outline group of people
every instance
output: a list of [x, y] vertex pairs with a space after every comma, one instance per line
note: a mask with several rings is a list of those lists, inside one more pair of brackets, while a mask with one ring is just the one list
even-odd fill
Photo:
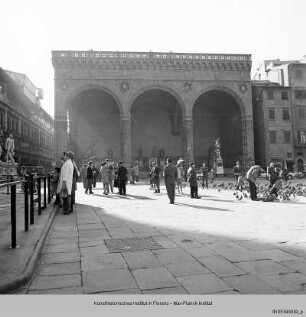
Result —
[[[271, 162], [267, 170], [267, 175], [269, 182], [268, 190], [271, 194], [278, 195], [278, 191], [282, 188], [282, 184], [281, 180], [283, 177], [286, 182], [287, 178], [286, 170], [283, 170], [286, 172], [282, 172], [280, 167]], [[250, 194], [250, 198], [255, 201], [258, 200], [257, 193], [257, 185], [256, 187], [257, 180], [261, 174], [262, 169], [259, 165], [255, 165], [250, 167], [246, 173], [245, 177], [249, 184]], [[233, 169], [234, 174], [236, 179], [236, 189], [242, 191], [244, 188], [244, 184], [243, 179], [244, 175], [242, 166], [240, 164], [238, 160]]]
[[[126, 185], [128, 178], [128, 172], [122, 161], [119, 162], [116, 169], [113, 164], [107, 159], [101, 163], [100, 173], [101, 175], [101, 180], [103, 184], [103, 194], [107, 196], [110, 192], [113, 193], [113, 187], [118, 187], [119, 191], [119, 195], [126, 195]], [[95, 172], [92, 160], [84, 168], [85, 174], [83, 180], [86, 195], [87, 194], [93, 194], [93, 184], [95, 188], [94, 179], [95, 181]]]

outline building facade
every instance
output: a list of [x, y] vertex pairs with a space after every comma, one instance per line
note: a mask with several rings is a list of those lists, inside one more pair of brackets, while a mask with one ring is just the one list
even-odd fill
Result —
[[4, 70], [0, 68], [0, 140], [2, 148], [4, 148], [6, 138], [12, 133], [15, 141], [15, 160], [19, 165], [34, 166], [42, 166], [48, 170], [51, 168], [51, 164], [54, 160], [54, 120], [40, 105], [40, 100], [42, 97], [42, 91], [36, 88], [26, 75]]
[[188, 162], [194, 159], [198, 165], [209, 159], [216, 139], [221, 138], [221, 153], [226, 167], [231, 167], [238, 158], [247, 165], [254, 163], [254, 148], [252, 98], [250, 74], [251, 66], [251, 56], [239, 54], [196, 54], [182, 53], [130, 52], [72, 51], [52, 51], [52, 58], [55, 74], [55, 145], [57, 155], [69, 148], [75, 152], [76, 160], [80, 162], [88, 157], [122, 159], [129, 165], [137, 161], [145, 166], [150, 158], [155, 157], [163, 158], [169, 156], [175, 159], [182, 157]]
[[293, 131], [292, 101], [291, 94], [291, 88], [267, 81], [252, 81], [252, 88], [253, 111], [254, 121], [254, 139], [255, 163], [265, 168], [271, 161], [283, 167], [285, 167], [290, 171], [294, 171], [294, 154]]
[[275, 82], [284, 87], [288, 87], [290, 94], [292, 121], [292, 132], [293, 138], [292, 142], [293, 148], [293, 153], [294, 167], [295, 171], [301, 172], [306, 170], [306, 57], [302, 58], [304, 59], [298, 60], [283, 61], [277, 60], [268, 60], [263, 62], [262, 66], [258, 72], [256, 79], [261, 81], [266, 80]]

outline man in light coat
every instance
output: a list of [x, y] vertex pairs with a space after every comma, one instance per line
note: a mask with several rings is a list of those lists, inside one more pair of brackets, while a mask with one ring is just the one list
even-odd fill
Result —
[[64, 214], [68, 214], [72, 212], [72, 200], [71, 198], [72, 192], [73, 174], [74, 168], [73, 164], [71, 160], [73, 157], [73, 152], [69, 151], [65, 153], [64, 158], [64, 163], [61, 168], [61, 175], [60, 173], [58, 192], [61, 193], [65, 190], [67, 192], [67, 196], [64, 200]]

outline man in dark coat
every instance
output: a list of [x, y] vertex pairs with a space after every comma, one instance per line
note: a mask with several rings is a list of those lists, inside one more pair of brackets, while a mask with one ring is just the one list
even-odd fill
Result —
[[277, 172], [273, 162], [271, 162], [269, 168], [268, 166], [267, 175], [270, 183], [268, 188], [272, 188], [275, 182], [278, 178], [278, 172]]
[[158, 166], [157, 167], [156, 162], [153, 162], [152, 165], [152, 176], [153, 184], [155, 184], [156, 188], [155, 193], [160, 193], [160, 178], [159, 173], [160, 175], [160, 170]]
[[170, 202], [170, 204], [174, 204], [175, 196], [175, 186], [177, 178], [177, 169], [173, 164], [172, 166], [172, 162], [171, 158], [168, 158], [167, 160], [167, 164], [164, 168], [164, 177], [165, 185], [167, 190], [167, 194], [169, 198]]
[[92, 194], [93, 194], [92, 190], [93, 178], [92, 163], [90, 160], [89, 165], [87, 169], [87, 184], [85, 192], [87, 194], [89, 189], [89, 193]]
[[199, 199], [198, 192], [197, 174], [195, 168], [195, 163], [193, 162], [191, 162], [187, 174], [187, 178], [190, 184], [191, 199], [192, 198], [194, 198]]
[[257, 195], [256, 181], [257, 179], [260, 175], [260, 171], [261, 169], [259, 165], [255, 165], [251, 167], [246, 174], [246, 179], [248, 180], [250, 188], [250, 197], [251, 199], [256, 201], [258, 200]]
[[126, 195], [126, 188], [127, 176], [128, 172], [125, 166], [124, 166], [122, 161], [119, 162], [119, 167], [117, 173], [118, 183], [119, 191], [119, 195]]

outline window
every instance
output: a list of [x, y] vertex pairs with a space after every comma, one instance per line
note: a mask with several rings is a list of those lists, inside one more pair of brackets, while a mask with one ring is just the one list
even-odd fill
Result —
[[298, 99], [305, 99], [306, 97], [306, 90], [302, 89], [297, 89], [299, 90], [295, 90], [295, 98]]
[[269, 120], [275, 120], [275, 109], [273, 108], [269, 108], [268, 111], [268, 116]]
[[298, 79], [302, 79], [303, 77], [303, 73], [302, 69], [297, 69], [295, 72], [295, 78]]
[[269, 131], [270, 144], [271, 143], [276, 143], [276, 131]]
[[302, 105], [299, 105], [298, 108], [298, 116], [299, 120], [304, 120], [305, 118], [305, 110], [306, 106]]
[[290, 120], [290, 116], [289, 109], [287, 108], [283, 108], [283, 120]]
[[273, 100], [274, 98], [274, 92], [272, 91], [268, 91], [267, 94], [268, 100]]
[[288, 92], [286, 91], [282, 91], [281, 96], [282, 100], [288, 100]]
[[300, 131], [299, 134], [299, 143], [302, 144], [306, 144], [306, 132], [304, 131]]
[[284, 143], [291, 143], [291, 132], [289, 131], [284, 131]]

